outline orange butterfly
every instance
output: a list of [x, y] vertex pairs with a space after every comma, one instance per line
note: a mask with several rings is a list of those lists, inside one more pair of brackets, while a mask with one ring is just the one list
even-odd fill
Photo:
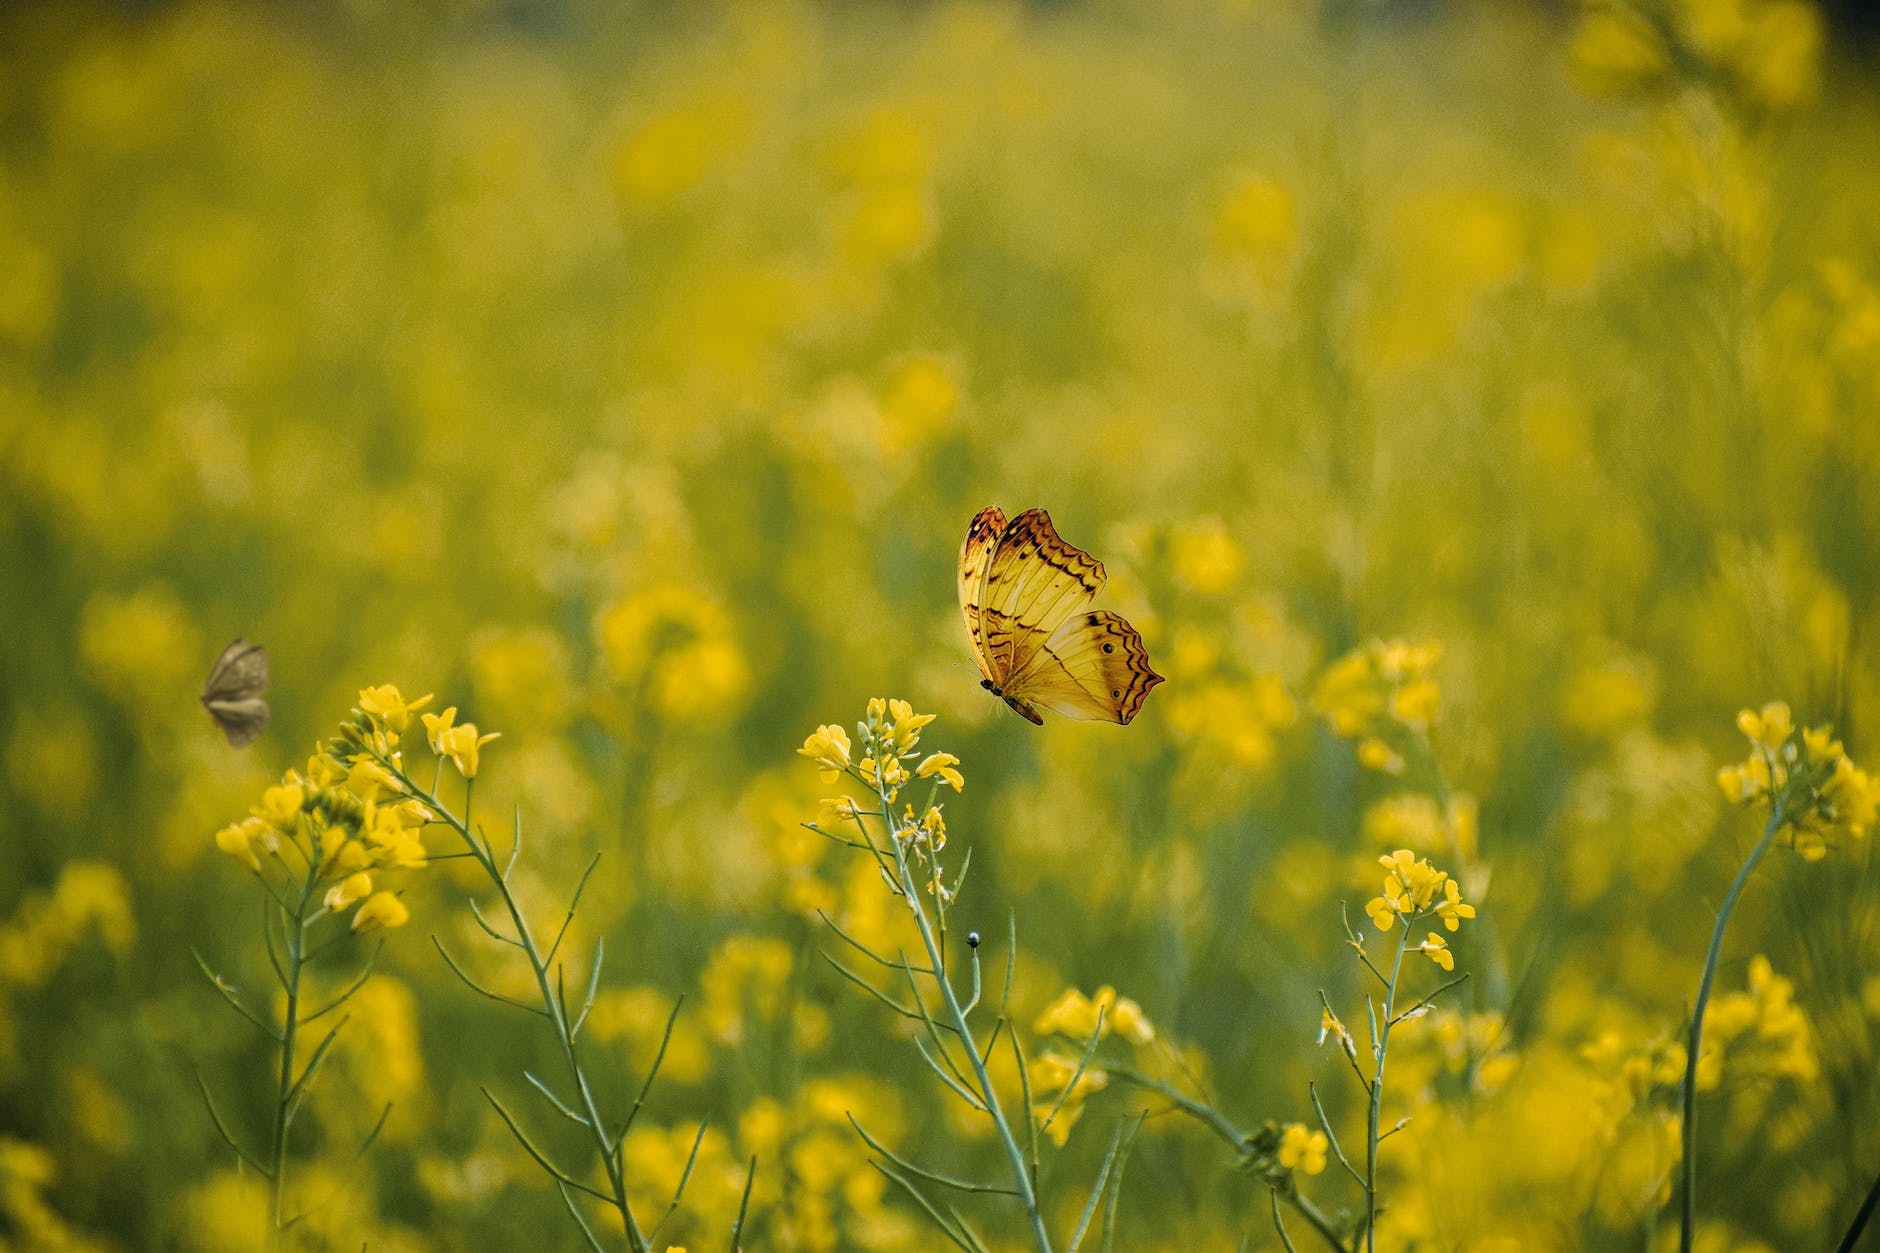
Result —
[[983, 685], [1033, 724], [1043, 725], [1037, 705], [1073, 719], [1129, 723], [1162, 677], [1152, 670], [1140, 633], [1117, 613], [1089, 608], [1108, 580], [1103, 564], [1059, 537], [1045, 509], [1027, 510], [1008, 521], [999, 507], [986, 507], [973, 518], [962, 547], [959, 568], [959, 598]]

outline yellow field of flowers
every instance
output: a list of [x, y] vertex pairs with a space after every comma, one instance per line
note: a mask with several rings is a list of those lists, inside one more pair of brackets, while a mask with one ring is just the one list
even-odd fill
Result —
[[[1807, 0], [656, 3], [8, 5], [0, 39], [0, 1250], [922, 1250], [1755, 1251], [1880, 1248], [1866, 1217], [1880, 1171], [1880, 876], [1871, 841], [1880, 757], [1880, 94], [1860, 49]], [[1109, 571], [1095, 604], [1134, 623], [1163, 682], [1126, 727], [1050, 714], [1034, 728], [983, 689], [955, 591], [962, 535], [985, 506], [1038, 508]], [[234, 638], [266, 646], [271, 724], [237, 751], [197, 699]]]

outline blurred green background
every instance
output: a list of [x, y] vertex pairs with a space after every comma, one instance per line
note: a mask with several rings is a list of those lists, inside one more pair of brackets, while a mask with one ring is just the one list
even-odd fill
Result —
[[[975, 867], [954, 921], [997, 935], [1017, 910], [1021, 1021], [1071, 984], [1132, 995], [1237, 1121], [1310, 1120], [1309, 1078], [1346, 1126], [1361, 1115], [1336, 1052], [1316, 1045], [1319, 988], [1357, 1004], [1338, 908], [1375, 894], [1379, 850], [1434, 846], [1428, 808], [1358, 768], [1309, 708], [1319, 669], [1374, 636], [1441, 641], [1439, 757], [1480, 832], [1470, 891], [1491, 927], [1458, 939], [1468, 1012], [1402, 1047], [1406, 1129], [1385, 1154], [1393, 1248], [1659, 1248], [1666, 1171], [1662, 1091], [1631, 1091], [1600, 1058], [1664, 1042], [1692, 993], [1712, 908], [1755, 830], [1716, 793], [1737, 707], [1781, 696], [1872, 765], [1880, 434], [1880, 118], [1869, 61], [1803, 0], [1644, 0], [1624, 5], [1187, 0], [1161, 4], [11, 5], [0, 16], [0, 1085], [0, 1243], [19, 1250], [252, 1248], [254, 1201], [201, 1107], [198, 1068], [241, 1134], [261, 1134], [271, 1055], [194, 969], [193, 945], [247, 990], [266, 986], [254, 886], [210, 841], [379, 681], [436, 693], [503, 738], [485, 750], [479, 811], [524, 816], [531, 906], [553, 912], [592, 850], [605, 855], [580, 924], [611, 956], [593, 1036], [611, 1097], [631, 1096], [674, 996], [690, 999], [630, 1159], [653, 1212], [704, 1115], [714, 1126], [671, 1240], [724, 1244], [749, 1152], [761, 1157], [748, 1249], [933, 1248], [937, 1238], [868, 1168], [842, 1110], [926, 1160], [981, 1175], [998, 1163], [890, 1022], [818, 960], [820, 905], [862, 931], [888, 923], [873, 875], [800, 830], [822, 792], [795, 745], [882, 694], [942, 715], [924, 743], [959, 755], [969, 783], [947, 814]], [[331, 1201], [300, 1236], [307, 1249], [575, 1248], [561, 1204], [480, 1097], [550, 1063], [549, 1037], [464, 991], [425, 940], [436, 933], [502, 983], [461, 902], [472, 881], [444, 868], [410, 879], [411, 909], [311, 1105], [301, 1186]], [[1875, 870], [1860, 845], [1813, 864], [1773, 858], [1737, 921], [1720, 986], [1740, 992], [1752, 953], [1794, 982], [1819, 1069], [1741, 1066], [1705, 1111], [1706, 1250], [1821, 1247], [1839, 1236], [1879, 1162]], [[1139, 625], [1167, 682], [1131, 727], [1020, 723], [978, 689], [954, 603], [953, 565], [966, 521], [982, 505], [1049, 506], [1061, 532], [1110, 566], [1103, 602]], [[1157, 1111], [1128, 1165], [1119, 1249], [1278, 1248], [1263, 1191], [1204, 1130]], [[275, 724], [251, 750], [231, 753], [195, 701], [210, 661], [237, 634], [271, 649]], [[1111, 1131], [1146, 1102], [1113, 1083], [1046, 1168], [1045, 1197], [1067, 1230]], [[362, 1170], [345, 1172], [349, 1143], [397, 1101]], [[1332, 1210], [1357, 1201], [1335, 1170], [1309, 1183]], [[971, 1211], [999, 1239], [1021, 1234], [994, 1203]]]

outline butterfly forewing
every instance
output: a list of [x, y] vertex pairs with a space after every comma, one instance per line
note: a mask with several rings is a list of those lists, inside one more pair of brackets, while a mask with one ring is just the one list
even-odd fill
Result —
[[269, 722], [270, 710], [262, 696], [268, 685], [268, 662], [266, 649], [238, 638], [225, 648], [214, 664], [204, 686], [201, 702], [222, 729], [232, 747], [242, 748], [253, 742]]
[[959, 600], [977, 666], [985, 680], [995, 681], [984, 631], [981, 607], [985, 592], [986, 577], [1006, 521], [1003, 511], [995, 506], [983, 509], [973, 519], [962, 546], [959, 565]]

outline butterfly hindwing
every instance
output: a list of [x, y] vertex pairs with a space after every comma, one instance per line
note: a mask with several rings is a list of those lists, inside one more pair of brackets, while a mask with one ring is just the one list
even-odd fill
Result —
[[1164, 680], [1150, 666], [1146, 648], [1139, 633], [1124, 617], [1106, 610], [1091, 610], [1064, 621], [1030, 659], [1024, 670], [1011, 676], [1005, 689], [1009, 700], [1015, 697], [1076, 720], [1108, 721], [1127, 725], [1141, 709], [1150, 691]]
[[258, 737], [269, 721], [271, 711], [262, 696], [269, 683], [268, 657], [265, 649], [238, 637], [225, 648], [212, 667], [201, 696], [201, 702], [225, 733], [231, 746], [238, 749], [245, 747]]
[[268, 724], [271, 712], [266, 701], [256, 697], [230, 701], [220, 700], [205, 702], [206, 708], [224, 732], [231, 747], [238, 749], [245, 748], [257, 738]]
[[1048, 513], [1040, 507], [1022, 512], [1007, 523], [992, 554], [980, 602], [980, 623], [989, 679], [1001, 688], [1024, 668], [1063, 620], [1088, 606], [1101, 591], [1108, 577], [1102, 563], [1064, 540], [1056, 533]]

